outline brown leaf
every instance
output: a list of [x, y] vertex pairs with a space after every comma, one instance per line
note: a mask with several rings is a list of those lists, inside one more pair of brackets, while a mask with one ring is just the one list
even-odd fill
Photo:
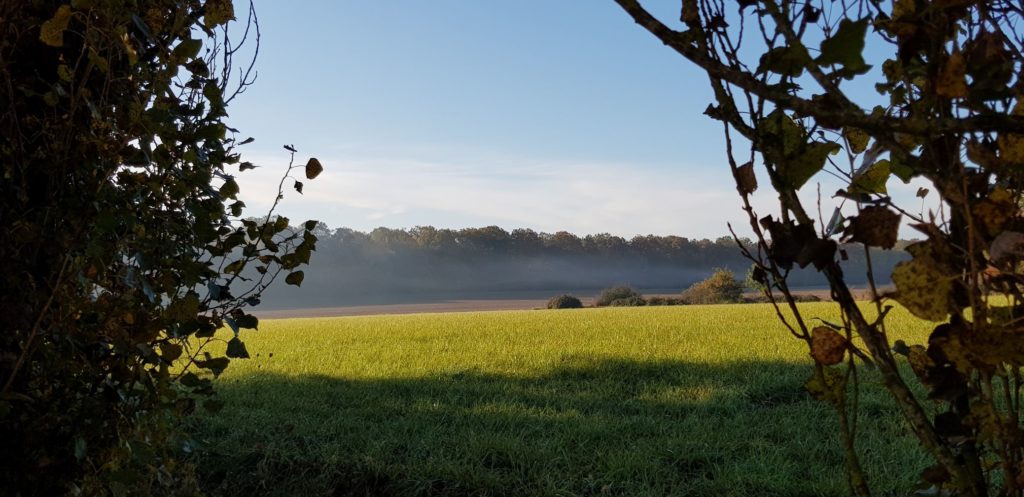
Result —
[[848, 345], [847, 339], [831, 328], [826, 326], [820, 326], [812, 329], [811, 344], [811, 356], [819, 363], [825, 365], [832, 365], [837, 364], [842, 361]]
[[898, 237], [898, 233], [901, 216], [885, 207], [879, 206], [870, 206], [862, 209], [857, 216], [850, 218], [850, 223], [843, 234], [847, 240], [881, 248], [890, 249], [894, 247]]
[[1009, 191], [1001, 187], [997, 187], [984, 199], [975, 205], [972, 211], [984, 227], [989, 235], [995, 235], [1001, 232], [1005, 224], [1013, 215], [1015, 211], [1013, 197]]
[[997, 236], [993, 241], [989, 250], [990, 257], [993, 262], [1001, 262], [1007, 259], [1024, 256], [1024, 234], [1013, 231], [1004, 231]]
[[757, 190], [757, 182], [752, 162], [749, 162], [737, 168], [735, 172], [735, 178], [738, 187], [742, 194], [750, 194]]
[[962, 52], [956, 51], [949, 57], [938, 76], [935, 87], [936, 93], [940, 96], [947, 98], [961, 98], [967, 96], [966, 65]]
[[307, 163], [305, 167], [305, 174], [307, 178], [311, 180], [316, 178], [323, 170], [323, 168], [319, 160], [315, 158], [310, 158]]
[[235, 18], [234, 13], [232, 0], [207, 0], [205, 5], [204, 24], [207, 28], [212, 28], [225, 23]]

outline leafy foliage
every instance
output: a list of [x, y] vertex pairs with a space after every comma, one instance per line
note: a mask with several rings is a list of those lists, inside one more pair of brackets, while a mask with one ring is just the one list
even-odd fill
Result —
[[617, 305], [625, 305], [627, 301], [635, 301], [635, 299], [642, 299], [642, 295], [631, 287], [625, 286], [616, 286], [604, 290], [595, 298], [594, 305], [597, 307], [609, 306], [616, 301], [622, 300], [623, 302]]
[[[4, 3], [0, 8], [0, 98], [5, 103], [0, 113], [0, 217], [2, 224], [0, 303], [4, 332], [0, 337], [0, 480], [11, 495], [111, 494], [115, 495], [186, 494], [194, 492], [189, 465], [175, 458], [192, 444], [179, 433], [182, 421], [199, 407], [216, 410], [210, 379], [222, 373], [232, 359], [248, 357], [241, 330], [258, 328], [257, 318], [243, 312], [283, 270], [294, 276], [315, 248], [314, 221], [297, 228], [271, 210], [259, 218], [245, 218], [234, 173], [254, 166], [240, 160], [238, 131], [225, 123], [227, 105], [251, 83], [251, 65], [238, 71], [232, 64], [237, 49], [227, 27], [237, 14], [230, 0], [49, 1]], [[232, 330], [226, 356], [211, 355], [207, 346], [222, 325]], [[258, 26], [251, 8], [243, 38], [258, 39]]]
[[579, 298], [567, 294], [563, 294], [552, 297], [547, 303], [547, 309], [575, 309], [584, 307]]
[[[716, 101], [704, 113], [723, 124], [728, 162], [757, 241], [755, 248], [740, 247], [756, 265], [754, 275], [793, 336], [805, 342], [816, 364], [806, 389], [835, 408], [846, 457], [851, 493], [870, 495], [870, 480], [861, 467], [857, 444], [857, 370], [860, 363], [875, 366], [910, 428], [936, 463], [921, 473], [920, 489], [925, 495], [1024, 495], [1024, 438], [1021, 433], [1024, 351], [1020, 316], [1024, 311], [1024, 234], [1024, 84], [1024, 40], [1020, 28], [1024, 15], [1019, 2], [973, 0], [945, 2], [855, 0], [798, 2], [683, 0], [683, 30], [677, 32], [650, 14], [636, 0], [615, 0], [635, 21], [708, 74]], [[848, 255], [839, 242], [859, 243], [867, 254], [872, 247], [892, 247], [902, 225], [919, 231], [924, 240], [907, 248], [912, 257], [893, 270], [894, 292], [882, 292], [874, 282], [878, 275], [868, 266], [873, 311], [869, 313], [855, 302], [840, 261]], [[793, 266], [813, 267], [827, 278], [843, 319], [812, 328], [795, 303], [788, 279]], [[815, 226], [828, 212], [812, 213], [797, 191], [823, 170], [845, 181], [828, 225]], [[890, 343], [887, 317], [893, 301], [903, 304], [921, 320], [938, 323], [924, 344]], [[937, 210], [901, 204], [885, 193], [891, 179], [923, 181], [918, 197], [936, 193]], [[759, 215], [752, 206], [751, 166], [767, 176], [780, 201], [777, 215]], [[859, 102], [850, 80], [871, 83], [886, 102], [874, 106]], [[919, 396], [898, 369], [904, 355], [927, 396]], [[872, 66], [881, 68], [881, 82], [866, 73]], [[872, 43], [890, 49], [865, 51]]]
[[715, 270], [711, 276], [700, 282], [696, 283], [683, 291], [681, 296], [684, 301], [690, 304], [709, 304], [736, 303], [741, 301], [744, 288], [744, 284], [737, 280], [731, 271], [719, 268]]

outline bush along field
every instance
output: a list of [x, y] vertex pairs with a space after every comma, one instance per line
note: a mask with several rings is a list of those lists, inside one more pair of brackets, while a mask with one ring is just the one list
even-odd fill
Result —
[[[222, 410], [199, 418], [198, 461], [213, 495], [342, 495], [495, 496], [844, 495], [848, 493], [832, 410], [802, 391], [812, 363], [799, 343], [780, 328], [769, 305], [731, 305], [436, 314], [264, 321], [248, 342], [252, 360], [236, 361], [218, 380]], [[895, 407], [875, 385], [877, 377], [866, 371], [860, 380], [870, 387], [860, 398], [859, 448], [879, 495], [908, 495], [919, 471], [931, 464], [906, 433]], [[894, 337], [920, 338], [923, 333], [898, 309], [892, 313]], [[830, 304], [804, 304], [809, 314], [829, 319]]]

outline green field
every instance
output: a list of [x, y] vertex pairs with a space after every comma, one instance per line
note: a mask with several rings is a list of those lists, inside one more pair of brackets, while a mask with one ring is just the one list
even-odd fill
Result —
[[[800, 387], [810, 373], [810, 360], [801, 344], [782, 329], [769, 306], [738, 305], [428, 314], [395, 316], [270, 320], [245, 336], [252, 360], [234, 361], [218, 383], [225, 409], [200, 418], [201, 468], [215, 495], [519, 495], [581, 496], [748, 495], [771, 496], [847, 495], [832, 409], [808, 397]], [[919, 471], [930, 463], [905, 431], [894, 406], [877, 386], [877, 375], [866, 374], [858, 442], [876, 495], [908, 495]], [[891, 319], [894, 334], [920, 340], [926, 331], [897, 309]], [[806, 304], [807, 315], [834, 318], [831, 304]]]

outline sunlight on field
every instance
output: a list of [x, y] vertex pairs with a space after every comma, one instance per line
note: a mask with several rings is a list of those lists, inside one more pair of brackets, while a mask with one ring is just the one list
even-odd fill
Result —
[[[249, 492], [354, 495], [682, 495], [846, 495], [842, 457], [835, 439], [832, 412], [800, 390], [811, 369], [804, 345], [787, 334], [766, 304], [464, 313], [309, 319], [269, 320], [244, 336], [253, 359], [233, 362], [219, 383], [226, 409], [202, 420], [202, 432], [209, 440], [206, 470], [213, 480], [232, 473], [224, 488], [240, 495]], [[905, 494], [926, 461], [904, 434], [895, 407], [871, 384], [861, 401], [863, 428], [859, 442], [879, 494]], [[920, 341], [928, 330], [906, 327], [911, 321], [897, 310], [892, 318], [892, 334]], [[830, 304], [806, 304], [807, 316], [836, 321]]]

